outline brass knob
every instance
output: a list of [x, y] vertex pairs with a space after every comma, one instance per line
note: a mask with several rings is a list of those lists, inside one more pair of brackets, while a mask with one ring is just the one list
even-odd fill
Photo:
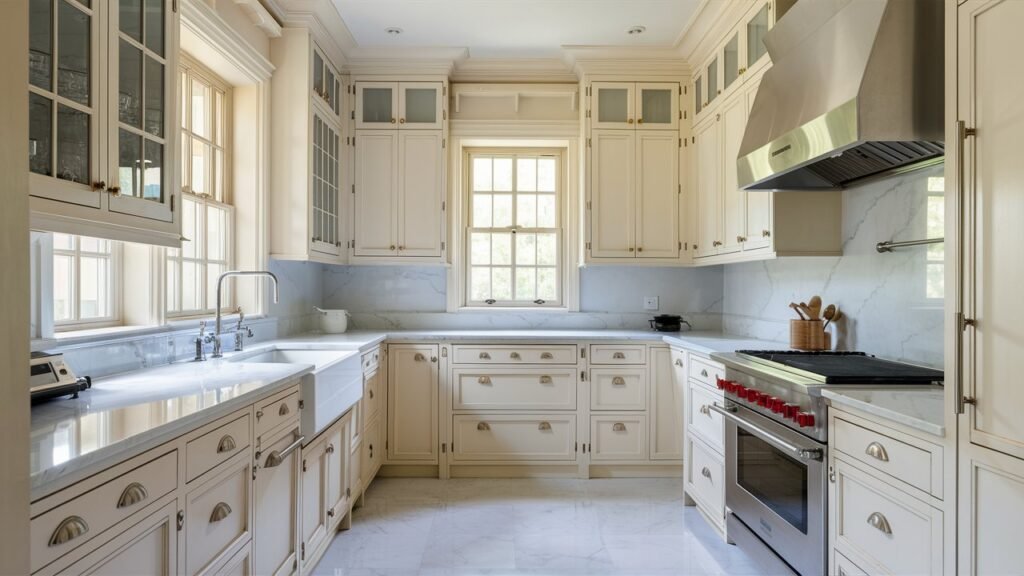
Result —
[[390, 245], [389, 248], [391, 251], [395, 251], [396, 250], [396, 246], [394, 245]]
[[633, 247], [629, 247], [628, 250], [630, 252], [634, 252], [634, 248]]
[[737, 236], [736, 239], [738, 243], [743, 243], [747, 240], [746, 237], [742, 236]]
[[513, 359], [517, 360], [521, 359], [521, 357], [519, 353], [517, 352], [511, 352], [510, 354], [510, 358]]
[[632, 118], [628, 118], [627, 120], [627, 124], [633, 124], [633, 120]]
[[638, 124], [643, 124], [643, 120], [642, 118], [638, 118], [637, 121]]
[[406, 120], [403, 118], [402, 117], [399, 121], [400, 124], [402, 124], [406, 123]]
[[710, 471], [707, 467], [703, 467], [701, 473], [704, 477], [710, 480], [711, 479], [711, 475]]
[[722, 245], [722, 242], [717, 240], [713, 242], [713, 246], [717, 247]]
[[111, 195], [115, 196], [119, 196], [121, 191], [120, 187], [114, 186], [116, 187], [111, 187], [106, 189]]
[[390, 120], [390, 124], [391, 122], [392, 124], [396, 123], [396, 119], [392, 117]]
[[97, 191], [102, 190], [106, 188], [106, 184], [105, 181], [95, 181], [97, 182], [93, 182], [91, 186], [94, 191]]
[[405, 249], [405, 247], [401, 245], [399, 245], [398, 248], [399, 251], [404, 251]]
[[374, 397], [374, 393], [373, 390], [369, 390], [368, 392], [368, 396], [371, 401]]
[[637, 252], [642, 252], [643, 248], [641, 247], [637, 247]]
[[771, 232], [768, 230], [766, 229], [762, 231], [762, 237], [764, 237], [766, 238], [771, 236]]
[[491, 359], [491, 357], [488, 352], [480, 352], [479, 355], [479, 359], [487, 359], [487, 360]]

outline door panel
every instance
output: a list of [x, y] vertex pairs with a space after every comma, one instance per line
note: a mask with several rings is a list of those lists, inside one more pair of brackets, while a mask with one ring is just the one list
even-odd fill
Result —
[[594, 130], [592, 134], [591, 167], [591, 186], [592, 202], [590, 223], [592, 245], [590, 254], [594, 257], [621, 258], [633, 258], [635, 251], [633, 224], [635, 206], [634, 195], [634, 182], [636, 135], [635, 131], [609, 130]]
[[294, 431], [289, 431], [261, 447], [254, 487], [255, 498], [254, 525], [254, 557], [255, 573], [268, 575], [291, 574], [296, 557], [296, 549], [298, 541], [298, 503], [301, 462], [298, 451], [294, 451], [274, 465], [277, 459], [271, 457], [275, 452], [279, 454], [295, 441]]
[[312, 555], [324, 542], [328, 534], [326, 501], [329, 469], [326, 435], [302, 448], [301, 497], [301, 538], [306, 556]]
[[636, 121], [638, 129], [646, 129], [677, 130], [679, 121], [679, 85], [675, 83], [639, 83], [636, 87]]
[[727, 102], [721, 113], [722, 157], [722, 186], [724, 221], [723, 244], [719, 249], [720, 254], [736, 252], [741, 249], [746, 228], [745, 217], [745, 192], [738, 187], [737, 176], [737, 159], [747, 119], [747, 100], [740, 95]]
[[697, 160], [695, 168], [697, 175], [697, 240], [696, 253], [697, 257], [717, 254], [718, 248], [716, 244], [720, 241], [722, 208], [720, 190], [720, 130], [721, 124], [713, 119], [696, 130]]
[[592, 90], [593, 104], [591, 112], [591, 125], [593, 129], [633, 129], [635, 125], [635, 83], [628, 83], [597, 82], [592, 84]]
[[[773, 192], [744, 192], [746, 208], [746, 227], [744, 235], [746, 239], [743, 245], [743, 250], [747, 251], [768, 248], [772, 245], [771, 239], [772, 227]], [[745, 85], [743, 89], [746, 98], [746, 103], [749, 119], [749, 112], [753, 105], [763, 74], [746, 81], [751, 84], [748, 89]]]
[[389, 410], [387, 422], [388, 426], [388, 461], [410, 461], [421, 464], [436, 464], [438, 460], [438, 389], [439, 383], [438, 350], [436, 345], [390, 345], [388, 352], [388, 397]]
[[355, 211], [354, 227], [355, 231], [355, 256], [382, 256], [397, 255], [396, 215], [398, 206], [399, 132], [394, 130], [386, 131], [359, 131], [356, 136]]
[[442, 144], [442, 133], [438, 131], [426, 132], [399, 132], [399, 169], [400, 187], [398, 209], [398, 256], [440, 257], [441, 253], [443, 211], [442, 204], [444, 196], [443, 183], [443, 172], [444, 158]]
[[655, 460], [673, 460], [680, 459], [682, 455], [682, 413], [680, 400], [677, 396], [677, 389], [675, 384], [672, 352], [667, 348], [652, 348], [650, 352], [649, 374], [651, 381], [650, 387], [651, 399], [649, 404], [651, 421], [650, 430], [650, 459]]
[[637, 212], [635, 238], [637, 257], [650, 258], [677, 258], [678, 250], [678, 205], [679, 195], [678, 176], [679, 140], [676, 132], [644, 131], [636, 132], [636, 208]]

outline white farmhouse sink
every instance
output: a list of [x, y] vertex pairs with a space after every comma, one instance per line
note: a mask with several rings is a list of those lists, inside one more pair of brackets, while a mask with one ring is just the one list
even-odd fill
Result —
[[300, 433], [310, 440], [359, 401], [363, 394], [363, 376], [360, 356], [358, 350], [274, 348], [238, 354], [230, 359], [234, 362], [309, 365], [314, 367], [313, 373], [303, 377], [300, 386], [300, 398], [303, 403], [300, 419]]

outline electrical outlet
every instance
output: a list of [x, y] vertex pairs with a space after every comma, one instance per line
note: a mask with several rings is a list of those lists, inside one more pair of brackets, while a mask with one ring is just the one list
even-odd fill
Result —
[[644, 310], [655, 311], [659, 309], [659, 296], [649, 296], [644, 298], [643, 306], [644, 305]]

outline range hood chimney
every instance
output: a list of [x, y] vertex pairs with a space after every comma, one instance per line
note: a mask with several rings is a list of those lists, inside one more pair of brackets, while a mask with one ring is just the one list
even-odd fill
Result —
[[869, 176], [919, 167], [941, 161], [944, 154], [944, 54], [943, 3], [936, 0], [799, 0], [766, 36], [766, 45], [773, 64], [763, 78], [751, 111], [738, 156], [738, 184], [745, 190], [837, 190]]

